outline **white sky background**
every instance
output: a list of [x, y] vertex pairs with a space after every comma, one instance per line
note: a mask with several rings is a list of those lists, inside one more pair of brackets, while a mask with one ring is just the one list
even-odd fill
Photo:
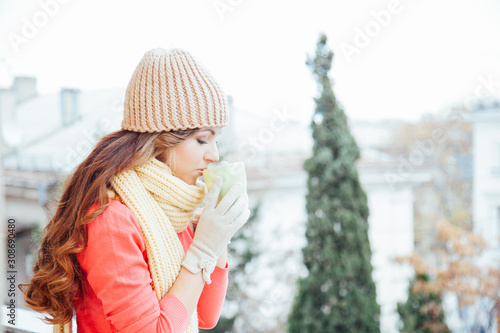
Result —
[[[226, 92], [234, 97], [236, 106], [260, 114], [271, 114], [276, 107], [295, 113], [303, 122], [309, 122], [314, 108], [313, 98], [316, 94], [316, 84], [305, 64], [306, 54], [313, 54], [319, 33], [323, 30], [329, 38], [328, 44], [335, 54], [331, 76], [334, 81], [334, 90], [348, 117], [355, 119], [376, 119], [389, 118], [418, 119], [422, 113], [435, 112], [474, 94], [475, 88], [481, 85], [481, 77], [496, 83], [494, 94], [500, 97], [500, 0], [483, 0], [319, 1], [208, 0], [170, 1], [67, 0], [45, 24], [16, 51], [9, 39], [9, 32], [22, 37], [26, 21], [34, 23], [34, 16], [43, 12], [42, 5], [56, 0], [0, 0], [0, 84], [9, 84], [8, 76], [22, 75], [37, 76], [40, 93], [57, 92], [62, 86], [86, 89], [96, 89], [126, 86], [133, 71], [145, 52], [154, 47], [182, 47], [198, 57], [219, 81]], [[340, 46], [346, 43], [354, 46], [359, 29], [364, 31], [376, 21], [373, 13], [387, 8], [391, 2], [398, 5], [398, 13], [391, 15], [390, 22], [348, 61]], [[214, 7], [215, 3], [232, 4], [232, 10], [224, 12], [222, 20]]]

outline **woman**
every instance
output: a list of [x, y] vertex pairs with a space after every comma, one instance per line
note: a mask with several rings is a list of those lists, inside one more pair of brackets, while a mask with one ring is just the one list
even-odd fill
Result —
[[[220, 87], [206, 69], [186, 51], [154, 49], [146, 53], [135, 70], [126, 91], [122, 129], [102, 138], [91, 153], [76, 169], [67, 181], [55, 215], [47, 225], [30, 284], [22, 286], [27, 306], [53, 316], [48, 321], [55, 324], [68, 323], [76, 311], [78, 332], [197, 332], [199, 328], [212, 328], [217, 323], [227, 288], [228, 267], [226, 246], [234, 234], [249, 218], [248, 197], [237, 182], [216, 206], [222, 180], [218, 177], [207, 196], [206, 185], [199, 179], [204, 169], [219, 159], [215, 138], [228, 121], [227, 99]], [[206, 196], [202, 212], [194, 211]]]

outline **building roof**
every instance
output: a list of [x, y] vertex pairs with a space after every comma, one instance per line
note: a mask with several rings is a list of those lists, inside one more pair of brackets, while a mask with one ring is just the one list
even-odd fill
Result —
[[108, 133], [120, 128], [124, 88], [83, 91], [78, 94], [78, 113], [81, 117], [73, 123], [68, 125], [63, 125], [62, 121], [61, 100], [60, 94], [43, 95], [35, 97], [19, 105], [15, 113], [15, 119], [2, 123], [5, 143], [12, 148], [12, 152], [4, 157], [4, 166], [8, 168], [33, 169], [38, 170], [68, 172], [87, 156], [99, 138]]
[[469, 112], [465, 114], [466, 119], [475, 123], [482, 122], [500, 122], [500, 101], [496, 100], [492, 100], [494, 101], [482, 102], [478, 103], [474, 109]]

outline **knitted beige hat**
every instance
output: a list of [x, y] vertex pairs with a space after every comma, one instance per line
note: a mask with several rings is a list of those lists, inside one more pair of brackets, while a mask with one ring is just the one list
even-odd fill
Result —
[[122, 123], [122, 129], [138, 132], [157, 132], [193, 128], [226, 126], [228, 122], [228, 104], [226, 96], [219, 85], [202, 64], [189, 53], [181, 49], [172, 49], [168, 50], [157, 48], [146, 52], [133, 73], [126, 91], [124, 109], [124, 117]]

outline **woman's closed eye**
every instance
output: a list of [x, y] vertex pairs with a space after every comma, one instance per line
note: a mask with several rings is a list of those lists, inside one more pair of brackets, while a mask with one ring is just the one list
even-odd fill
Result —
[[[197, 141], [201, 144], [208, 144], [208, 142], [206, 141], [200, 140], [202, 139], [197, 139]], [[220, 142], [216, 141], [214, 142], [217, 144]]]

